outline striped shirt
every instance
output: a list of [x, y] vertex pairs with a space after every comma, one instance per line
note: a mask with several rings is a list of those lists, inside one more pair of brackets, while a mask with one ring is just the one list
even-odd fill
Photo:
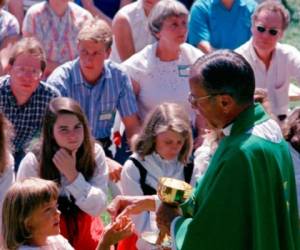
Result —
[[58, 67], [48, 78], [47, 83], [56, 86], [60, 91], [63, 96], [67, 96], [72, 98], [79, 102], [87, 117], [90, 125], [93, 136], [98, 139], [102, 139], [106, 137], [110, 137], [111, 129], [113, 125], [116, 112], [118, 110], [122, 118], [133, 115], [137, 112], [137, 106], [135, 97], [129, 77], [121, 69], [118, 65], [110, 61], [105, 61], [103, 71], [100, 77], [96, 83], [92, 85], [86, 82], [83, 77], [80, 70], [79, 59], [77, 58]]
[[42, 125], [44, 114], [49, 103], [52, 98], [59, 96], [59, 92], [54, 88], [50, 86], [43, 82], [41, 82], [26, 104], [19, 106], [12, 92], [10, 85], [10, 76], [6, 76], [0, 79], [0, 109], [5, 115], [8, 120], [12, 123], [14, 130], [14, 134], [15, 134], [13, 142], [16, 151], [22, 151], [28, 142], [29, 142], [35, 137], [39, 136]]

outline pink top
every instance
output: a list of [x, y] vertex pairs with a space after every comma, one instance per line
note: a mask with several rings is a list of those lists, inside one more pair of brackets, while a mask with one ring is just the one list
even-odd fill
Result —
[[47, 59], [61, 64], [67, 61], [74, 59], [77, 55], [77, 46], [76, 48], [77, 35], [84, 22], [93, 16], [89, 12], [70, 1], [67, 9], [62, 17], [56, 15], [47, 2], [43, 2], [33, 5], [27, 12], [23, 24], [23, 33], [29, 33], [33, 35], [42, 42], [47, 55]]

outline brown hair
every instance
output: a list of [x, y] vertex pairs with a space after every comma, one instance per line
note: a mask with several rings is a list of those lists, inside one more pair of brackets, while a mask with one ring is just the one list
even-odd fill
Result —
[[79, 148], [76, 154], [76, 167], [78, 171], [82, 173], [84, 177], [88, 180], [93, 176], [94, 170], [96, 166], [94, 151], [94, 140], [92, 139], [86, 118], [80, 106], [77, 102], [70, 98], [64, 97], [58, 97], [51, 100], [45, 114], [42, 132], [41, 145], [40, 166], [40, 177], [46, 179], [50, 180], [54, 180], [58, 183], [60, 183], [60, 174], [58, 170], [52, 161], [52, 159], [58, 148], [59, 148], [53, 135], [53, 128], [58, 116], [61, 114], [72, 114], [76, 116], [83, 125], [84, 135], [84, 139], [82, 144]]
[[259, 13], [265, 10], [267, 10], [278, 13], [281, 15], [282, 19], [282, 29], [285, 30], [288, 26], [290, 22], [290, 15], [288, 11], [280, 2], [272, 0], [267, 0], [269, 1], [265, 1], [257, 6], [252, 16], [252, 21], [253, 25], [254, 23], [258, 17]]
[[7, 120], [2, 112], [0, 112], [0, 175], [3, 173], [8, 165], [9, 161], [9, 154], [11, 147], [11, 143], [10, 139], [12, 134], [12, 127], [9, 121]]
[[31, 233], [26, 225], [26, 221], [32, 214], [35, 210], [44, 204], [52, 201], [53, 200], [57, 200], [58, 196], [58, 187], [54, 182], [37, 178], [30, 178], [20, 182], [14, 183], [9, 189], [4, 199], [2, 214], [2, 227], [3, 241], [5, 249], [14, 250], [18, 249], [22, 244], [28, 244], [32, 237]]
[[93, 19], [89, 20], [88, 20], [84, 23], [81, 29], [78, 34], [77, 39], [79, 41], [89, 41], [89, 40], [93, 41], [97, 43], [103, 43], [106, 47], [108, 49], [111, 47], [112, 43], [112, 31], [109, 25], [104, 21], [100, 19], [96, 18]]
[[45, 70], [46, 66], [46, 55], [44, 50], [41, 44], [36, 38], [32, 37], [25, 37], [15, 43], [12, 49], [10, 54], [9, 63], [12, 66], [14, 64], [15, 60], [20, 54], [27, 53], [37, 56], [40, 60], [42, 73]]
[[155, 149], [155, 143], [156, 137], [159, 133], [171, 130], [178, 133], [182, 135], [184, 139], [184, 143], [182, 148], [178, 156], [179, 161], [185, 164], [187, 161], [192, 149], [192, 133], [189, 118], [186, 111], [179, 105], [175, 103], [164, 103], [157, 106], [153, 111], [147, 118], [141, 131], [133, 140], [133, 151], [137, 152], [141, 157], [151, 154]]
[[290, 142], [293, 147], [300, 153], [300, 107], [296, 108], [295, 108], [287, 118], [283, 131], [285, 136], [285, 139], [289, 142]]

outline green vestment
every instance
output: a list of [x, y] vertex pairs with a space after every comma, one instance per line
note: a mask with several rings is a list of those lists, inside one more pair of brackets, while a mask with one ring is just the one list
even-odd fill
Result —
[[176, 248], [180, 250], [286, 250], [299, 250], [299, 222], [298, 217], [295, 182], [292, 162], [287, 144], [284, 140], [278, 143], [272, 142], [263, 138], [247, 133], [251, 128], [270, 119], [259, 104], [255, 104], [240, 114], [234, 122], [229, 136], [225, 136], [221, 141], [218, 148], [213, 157], [204, 178], [198, 182], [191, 198], [181, 206], [184, 215], [175, 222], [174, 232]]

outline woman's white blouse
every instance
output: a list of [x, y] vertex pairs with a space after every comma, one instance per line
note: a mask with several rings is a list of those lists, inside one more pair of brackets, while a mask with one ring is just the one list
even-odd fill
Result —
[[123, 62], [122, 65], [132, 80], [133, 80], [139, 84], [140, 90], [137, 97], [138, 109], [139, 109], [138, 114], [142, 121], [151, 109], [164, 102], [174, 102], [183, 106], [190, 115], [192, 121], [196, 113], [192, 109], [190, 103], [188, 102], [189, 86], [189, 74], [191, 65], [204, 54], [198, 49], [186, 43], [180, 45], [180, 50], [179, 59], [172, 61], [162, 61], [156, 56], [156, 52], [158, 43], [154, 43], [147, 46], [142, 50]]

